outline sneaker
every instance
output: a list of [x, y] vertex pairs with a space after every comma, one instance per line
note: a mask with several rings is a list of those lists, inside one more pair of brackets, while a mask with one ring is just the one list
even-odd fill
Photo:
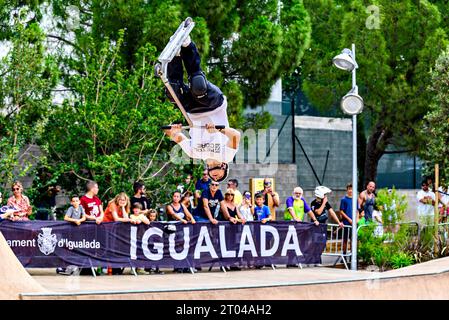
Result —
[[298, 265], [294, 264], [289, 264], [285, 267], [290, 268], [298, 268]]
[[71, 275], [77, 276], [80, 275], [80, 271], [81, 271], [79, 267], [74, 265], [69, 265], [66, 269], [66, 273], [70, 274]]
[[155, 268], [145, 268], [144, 270], [150, 274], [154, 274], [156, 270]]
[[124, 271], [125, 268], [112, 268], [112, 275], [122, 275]]
[[58, 274], [65, 273], [66, 269], [61, 267], [59, 267], [56, 269], [56, 273]]
[[151, 268], [147, 269], [144, 269], [151, 274], [157, 274], [162, 275], [166, 273], [164, 272], [159, 270], [159, 268]]
[[229, 267], [230, 271], [241, 271], [241, 268], [237, 266], [233, 266]]
[[159, 268], [156, 268], [155, 270], [155, 274], [162, 275], [166, 274], [165, 273], [165, 272], [159, 270]]

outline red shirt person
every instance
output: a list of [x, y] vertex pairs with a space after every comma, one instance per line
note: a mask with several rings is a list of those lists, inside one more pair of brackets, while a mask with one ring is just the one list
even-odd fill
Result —
[[101, 200], [97, 197], [99, 189], [98, 184], [93, 181], [89, 181], [86, 186], [87, 191], [85, 195], [81, 197], [80, 201], [86, 213], [87, 220], [94, 221], [99, 225], [103, 220], [104, 215], [103, 208]]

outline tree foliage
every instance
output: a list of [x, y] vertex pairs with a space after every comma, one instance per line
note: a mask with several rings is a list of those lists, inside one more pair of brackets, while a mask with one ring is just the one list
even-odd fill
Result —
[[432, 72], [430, 91], [433, 97], [428, 112], [425, 116], [421, 126], [419, 126], [421, 142], [422, 146], [419, 154], [422, 159], [429, 163], [432, 168], [435, 163], [440, 164], [440, 175], [442, 180], [447, 184], [449, 181], [449, 165], [448, 161], [449, 149], [449, 62], [449, 46], [445, 51], [441, 53], [435, 64], [435, 68]]
[[[102, 190], [102, 194], [110, 198], [121, 191], [131, 192], [132, 181], [140, 179], [146, 182], [150, 186], [154, 179], [159, 187], [168, 181], [162, 177], [170, 171], [159, 171], [164, 167], [174, 169], [169, 161], [168, 152], [173, 145], [163, 137], [163, 132], [159, 129], [161, 125], [177, 120], [178, 114], [170, 103], [166, 102], [158, 80], [154, 77], [151, 67], [155, 58], [155, 47], [148, 45], [140, 48], [136, 55], [133, 70], [128, 70], [120, 54], [124, 33], [121, 32], [117, 42], [113, 43], [107, 39], [99, 46], [92, 40], [81, 62], [85, 67], [84, 73], [71, 76], [69, 84], [75, 94], [71, 100], [66, 100], [62, 106], [54, 109], [50, 116], [46, 129], [45, 140], [41, 141], [54, 161], [55, 174], [64, 175], [74, 180], [84, 181], [90, 179], [97, 180]], [[171, 172], [171, 177], [177, 176]], [[157, 192], [151, 196], [157, 196]]]
[[[60, 67], [65, 92], [62, 105], [53, 107], [45, 126], [45, 136], [38, 140], [48, 158], [42, 165], [37, 184], [42, 188], [46, 184], [58, 182], [70, 189], [81, 191], [85, 179], [96, 179], [100, 184], [100, 189], [108, 198], [120, 191], [130, 191], [132, 181], [141, 177], [147, 184], [148, 189], [154, 189], [153, 198], [163, 201], [169, 185], [173, 185], [182, 171], [182, 166], [165, 165], [173, 144], [162, 136], [159, 126], [182, 118], [181, 113], [166, 102], [161, 81], [153, 77], [152, 70], [157, 57], [180, 22], [188, 16], [192, 16], [196, 24], [192, 36], [202, 55], [202, 64], [210, 80], [220, 86], [227, 96], [230, 124], [235, 127], [254, 126], [267, 127], [272, 122], [265, 114], [256, 121], [244, 118], [243, 107], [249, 103], [254, 106], [265, 103], [276, 80], [299, 64], [310, 37], [310, 20], [301, 0], [285, 1], [281, 16], [278, 16], [277, 1], [186, 1], [180, 0], [158, 1], [51, 0], [36, 2], [36, 6], [30, 8], [36, 12], [38, 22], [44, 13], [52, 25], [46, 28], [47, 38], [55, 50], [51, 51]], [[248, 57], [255, 58], [249, 64]]]
[[35, 143], [42, 133], [46, 118], [52, 103], [52, 89], [56, 86], [59, 73], [54, 59], [46, 53], [43, 44], [43, 34], [37, 23], [24, 24], [16, 23], [10, 29], [11, 33], [9, 50], [5, 57], [0, 61], [0, 119], [0, 188], [4, 189], [15, 179], [26, 174], [39, 159], [31, 159], [24, 154], [26, 145]]
[[[125, 33], [121, 53], [127, 67], [131, 68], [135, 62], [135, 54], [139, 48], [149, 43], [155, 46], [159, 52], [163, 49], [169, 38], [182, 20], [191, 15], [197, 24], [192, 33], [192, 38], [197, 44], [202, 55], [204, 68], [209, 72], [211, 81], [223, 88], [225, 94], [230, 96], [229, 105], [236, 105], [236, 108], [242, 110], [245, 103], [252, 106], [263, 105], [269, 98], [272, 86], [282, 76], [291, 72], [299, 64], [304, 51], [308, 47], [310, 38], [310, 20], [301, 0], [283, 1], [284, 6], [278, 18], [277, 0], [263, 1], [248, 0], [244, 1], [231, 0], [225, 1], [207, 0], [193, 1], [147, 1], [141, 0], [117, 1], [91, 0], [85, 9], [80, 12], [80, 21], [91, 21], [91, 34], [93, 39], [100, 42], [106, 37], [117, 41], [118, 30], [124, 29]], [[82, 6], [79, 0], [53, 0], [54, 12], [65, 17], [64, 5]], [[239, 84], [239, 90], [227, 91], [238, 88], [234, 86], [225, 86], [231, 80]], [[77, 30], [76, 34], [82, 39], [83, 30]], [[237, 118], [234, 126], [243, 121]], [[248, 57], [253, 59], [248, 64]], [[243, 93], [243, 98], [237, 96]]]
[[[438, 8], [427, 1], [389, 1], [385, 0], [369, 1], [356, 0], [348, 2], [330, 0], [310, 1], [303, 2], [311, 15], [312, 23], [312, 39], [311, 50], [306, 52], [301, 70], [303, 90], [312, 103], [322, 108], [337, 108], [342, 96], [351, 89], [351, 75], [332, 66], [332, 57], [338, 54], [344, 48], [350, 48], [352, 42], [356, 44], [356, 57], [359, 67], [357, 71], [357, 83], [359, 87], [359, 93], [365, 101], [365, 110], [358, 120], [368, 124], [366, 130], [368, 134], [364, 172], [365, 181], [376, 179], [378, 162], [388, 146], [393, 145], [399, 148], [416, 150], [417, 126], [413, 125], [426, 113], [428, 106], [428, 94], [426, 90], [430, 80], [429, 72], [441, 50], [446, 47], [447, 38]], [[371, 28], [367, 22], [372, 12], [366, 10], [369, 5], [376, 5], [379, 10], [379, 27]]]

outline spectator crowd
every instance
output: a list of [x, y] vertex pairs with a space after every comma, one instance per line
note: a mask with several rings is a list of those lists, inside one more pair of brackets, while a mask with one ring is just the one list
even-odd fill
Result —
[[[219, 221], [228, 221], [234, 224], [249, 221], [259, 221], [263, 223], [276, 219], [276, 209], [282, 204], [278, 193], [273, 190], [271, 178], [265, 178], [263, 182], [263, 189], [253, 194], [247, 190], [242, 193], [238, 190], [239, 184], [237, 179], [228, 179], [226, 190], [223, 194], [219, 187], [219, 183], [209, 177], [207, 170], [203, 170], [201, 177], [194, 184], [192, 175], [188, 174], [185, 178], [183, 183], [178, 185], [171, 196], [172, 200], [165, 207], [166, 218], [161, 217], [159, 211], [154, 208], [146, 196], [146, 188], [143, 181], [134, 181], [132, 197], [123, 192], [118, 194], [103, 207], [103, 203], [99, 197], [99, 185], [94, 181], [89, 181], [86, 185], [86, 191], [84, 195], [70, 195], [70, 206], [66, 211], [64, 217], [65, 221], [78, 225], [86, 221], [92, 221], [98, 224], [105, 222], [119, 222], [135, 224], [149, 224], [153, 221], [179, 221], [183, 224], [201, 222], [209, 222], [216, 225]], [[286, 221], [306, 222], [306, 217], [315, 224], [327, 223], [329, 217], [341, 227], [345, 225], [352, 225], [352, 199], [353, 195], [352, 184], [347, 184], [346, 189], [346, 195], [341, 199], [339, 208], [334, 210], [328, 198], [328, 194], [333, 191], [323, 186], [318, 186], [314, 192], [314, 198], [309, 203], [304, 197], [304, 190], [299, 186], [294, 188], [290, 197], [285, 200], [286, 208], [283, 216]], [[6, 206], [2, 206], [0, 219], [8, 219], [12, 221], [28, 221], [32, 212], [32, 208], [29, 198], [23, 194], [23, 186], [19, 181], [15, 181], [11, 187], [12, 195], [7, 200]], [[376, 211], [375, 200], [375, 183], [371, 181], [359, 195], [357, 201], [357, 222], [362, 224], [373, 220]], [[424, 216], [429, 215], [436, 196], [428, 187], [427, 182], [423, 182], [423, 188], [417, 195], [419, 203], [418, 214]], [[0, 207], [2, 204], [2, 197], [0, 193]]]
[[[99, 185], [94, 181], [88, 181], [84, 195], [70, 195], [70, 207], [65, 211], [64, 220], [77, 226], [87, 221], [99, 224], [106, 222], [117, 222], [148, 225], [155, 221], [178, 221], [183, 224], [202, 222], [216, 224], [220, 221], [228, 221], [233, 224], [257, 221], [264, 224], [276, 219], [276, 209], [282, 204], [279, 194], [273, 190], [271, 178], [264, 178], [263, 189], [253, 194], [249, 191], [240, 192], [238, 179], [228, 179], [226, 190], [223, 195], [218, 183], [209, 177], [207, 170], [203, 170], [201, 177], [194, 184], [192, 175], [188, 174], [182, 183], [175, 188], [171, 196], [171, 202], [165, 206], [166, 217], [162, 217], [146, 196], [145, 182], [137, 181], [133, 183], [133, 193], [131, 197], [123, 192], [118, 194], [103, 207], [103, 203], [99, 197]], [[348, 229], [343, 227], [353, 225], [352, 205], [353, 190], [351, 184], [346, 184], [346, 195], [340, 200], [339, 208], [334, 209], [327, 196], [333, 190], [319, 185], [314, 191], [314, 198], [309, 203], [304, 197], [304, 190], [300, 187], [295, 187], [290, 196], [285, 201], [286, 206], [283, 216], [285, 221], [306, 222], [306, 218], [315, 225], [324, 224], [331, 218], [345, 233], [343, 247], [344, 252], [349, 238]], [[32, 213], [32, 208], [29, 198], [23, 194], [23, 186], [18, 180], [11, 185], [12, 194], [7, 200], [6, 205], [2, 206], [2, 196], [0, 192], [0, 220], [27, 221]], [[382, 225], [382, 216], [376, 206], [375, 183], [371, 180], [357, 197], [357, 225], [365, 224], [371, 221]], [[419, 222], [426, 224], [433, 218], [433, 210], [435, 203], [435, 195], [426, 179], [422, 184], [422, 189], [417, 194]], [[448, 213], [449, 196], [446, 189], [440, 188], [440, 210], [441, 218], [444, 222]], [[149, 272], [156, 272], [152, 268]]]

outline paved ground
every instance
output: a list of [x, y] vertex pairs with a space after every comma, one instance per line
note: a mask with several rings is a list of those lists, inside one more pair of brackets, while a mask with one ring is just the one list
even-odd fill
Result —
[[63, 292], [70, 293], [82, 291], [130, 291], [134, 290], [141, 291], [160, 291], [214, 289], [272, 286], [315, 283], [320, 282], [357, 280], [364, 279], [373, 273], [362, 271], [353, 272], [341, 269], [322, 267], [295, 269], [279, 268], [275, 270], [270, 269], [233, 271], [225, 273], [217, 270], [210, 272], [204, 271], [193, 274], [176, 274], [169, 270], [163, 275], [140, 274], [137, 276], [131, 275], [129, 269], [125, 271], [125, 275], [117, 275], [113, 276], [103, 275], [95, 278], [91, 276], [71, 276], [55, 275], [54, 269], [32, 269], [28, 270], [35, 280], [48, 290], [54, 292]]
[[29, 271], [33, 278], [49, 292], [42, 294], [23, 294], [22, 299], [216, 299], [232, 299], [237, 295], [243, 299], [308, 299], [324, 298], [329, 299], [345, 299], [349, 296], [361, 299], [449, 299], [449, 293], [446, 289], [449, 285], [449, 257], [413, 266], [386, 272], [352, 271], [343, 269], [323, 267], [311, 267], [300, 269], [279, 268], [275, 270], [268, 269], [235, 271], [223, 273], [217, 270], [210, 272], [204, 271], [194, 274], [174, 274], [169, 269], [165, 275], [131, 275], [128, 269], [125, 275], [115, 276], [104, 275], [95, 278], [91, 276], [68, 276], [56, 275], [53, 269], [33, 269]]

